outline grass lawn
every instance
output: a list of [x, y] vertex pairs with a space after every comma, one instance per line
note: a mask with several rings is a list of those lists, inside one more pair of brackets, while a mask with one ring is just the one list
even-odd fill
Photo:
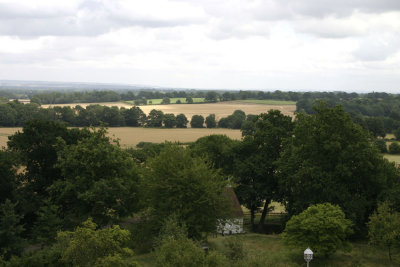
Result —
[[263, 104], [268, 105], [295, 105], [296, 103], [295, 101], [291, 101], [277, 100], [265, 100], [251, 99], [247, 99], [245, 100], [235, 100], [235, 101], [243, 103]]
[[[160, 105], [163, 99], [148, 99], [147, 101], [147, 105]], [[182, 104], [186, 104], [186, 98], [170, 98], [170, 104], [176, 104], [177, 101], [180, 100]], [[194, 103], [204, 103], [204, 98], [192, 98]], [[134, 103], [133, 99], [132, 101], [125, 101], [125, 102], [133, 105]]]
[[[280, 235], [267, 235], [251, 233], [246, 234], [238, 235], [239, 239], [243, 244], [244, 249], [249, 259], [260, 258], [265, 262], [265, 266], [305, 266], [306, 264], [303, 258], [303, 252], [305, 248], [293, 249], [288, 248], [283, 245]], [[341, 266], [363, 266], [367, 267], [378, 266], [399, 266], [400, 262], [400, 258], [399, 254], [395, 255], [392, 263], [390, 263], [386, 250], [376, 249], [363, 242], [352, 243], [353, 249], [348, 252], [337, 252], [328, 259], [316, 256], [316, 258], [311, 261], [310, 266], [324, 266], [328, 267]], [[223, 253], [225, 252], [225, 243], [231, 236], [220, 236], [208, 239], [210, 248]], [[145, 267], [155, 266], [155, 254], [153, 252], [145, 254], [137, 255], [133, 258]]]

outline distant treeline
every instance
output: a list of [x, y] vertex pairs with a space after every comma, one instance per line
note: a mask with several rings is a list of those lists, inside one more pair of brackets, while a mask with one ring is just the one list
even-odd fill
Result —
[[[46, 108], [42, 108], [36, 103], [23, 104], [16, 100], [6, 103], [0, 104], [0, 126], [5, 127], [20, 127], [25, 125], [27, 121], [35, 120], [58, 121], [64, 122], [68, 125], [81, 127], [88, 126], [97, 126], [104, 125], [112, 127], [124, 126], [137, 127], [145, 127], [186, 128], [189, 122], [188, 118], [183, 114], [176, 115], [169, 113], [164, 114], [162, 111], [154, 109], [147, 115], [138, 107], [134, 106], [130, 108], [118, 108], [117, 106], [109, 107], [96, 104], [90, 105], [85, 108], [79, 105], [73, 108], [68, 106], [62, 107], [58, 106]], [[246, 120], [251, 120], [255, 115], [246, 115], [242, 110], [236, 110], [233, 114], [225, 118], [221, 118], [217, 123], [215, 114], [211, 114], [205, 118], [201, 115], [194, 115], [189, 123], [192, 128], [204, 128], [202, 127], [213, 128], [218, 127], [225, 128], [240, 129]]]
[[303, 111], [309, 114], [313, 114], [315, 112], [313, 108], [318, 101], [326, 102], [331, 107], [338, 105], [342, 105], [345, 111], [349, 113], [355, 123], [359, 124], [364, 128], [369, 130], [375, 137], [379, 136], [384, 137], [388, 133], [392, 133], [400, 127], [400, 95], [374, 92], [374, 93], [363, 94], [349, 93], [306, 93], [296, 102], [296, 111], [299, 112]]

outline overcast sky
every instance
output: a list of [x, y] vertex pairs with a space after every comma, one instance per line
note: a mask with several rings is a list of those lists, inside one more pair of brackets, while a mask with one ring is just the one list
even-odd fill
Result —
[[25, 80], [121, 83], [190, 88], [219, 89], [251, 89], [373, 91], [400, 92], [400, 0], [174, 0], [68, 0], [64, 1], [44, 0], [0, 0], [0, 79]]

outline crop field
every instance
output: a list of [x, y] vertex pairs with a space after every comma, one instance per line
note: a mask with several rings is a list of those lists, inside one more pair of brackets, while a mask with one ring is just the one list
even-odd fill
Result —
[[275, 109], [280, 110], [283, 114], [293, 116], [295, 111], [296, 107], [295, 105], [276, 105], [254, 104], [244, 103], [232, 101], [232, 102], [207, 103], [203, 104], [181, 104], [173, 105], [175, 104], [165, 105], [154, 105], [140, 106], [141, 109], [147, 114], [153, 109], [161, 110], [165, 113], [172, 113], [176, 115], [183, 113], [189, 120], [194, 115], [201, 115], [205, 117], [211, 114], [215, 114], [218, 121], [221, 117], [226, 117], [232, 114], [236, 110], [241, 110], [248, 114], [256, 114], [265, 113], [271, 109]]
[[296, 102], [294, 101], [275, 100], [262, 100], [252, 99], [249, 99], [245, 100], [236, 100], [236, 102], [247, 103], [257, 104], [272, 105], [296, 105]]
[[[148, 105], [152, 104], [153, 105], [157, 105], [161, 104], [161, 103], [163, 99], [148, 99], [147, 102]], [[177, 101], [180, 100], [182, 104], [188, 103], [186, 102], [186, 98], [170, 98], [170, 103], [172, 104], [176, 104]], [[203, 98], [192, 98], [193, 102], [196, 103], [204, 103], [205, 99]], [[126, 103], [134, 105], [134, 101], [125, 101]]]
[[[175, 115], [182, 113], [190, 120], [193, 115], [201, 115], [205, 117], [211, 114], [215, 114], [217, 120], [232, 114], [236, 110], [241, 110], [248, 114], [257, 114], [264, 113], [271, 109], [275, 109], [280, 110], [283, 114], [293, 116], [296, 106], [287, 104], [278, 105], [272, 104], [250, 103], [234, 101], [227, 102], [210, 103], [198, 104], [187, 104], [147, 105], [140, 106], [140, 107], [146, 115], [153, 109], [161, 110], [165, 113], [171, 113]], [[103, 103], [80, 103], [66, 104], [46, 105], [42, 105], [43, 109], [52, 106], [69, 106], [74, 107], [77, 105], [84, 107], [95, 104], [110, 106], [115, 106], [129, 108], [133, 106], [123, 102], [105, 102]]]
[[79, 105], [84, 108], [85, 108], [90, 105], [96, 105], [96, 104], [109, 107], [116, 106], [120, 108], [123, 107], [127, 108], [131, 108], [132, 106], [132, 105], [127, 103], [121, 102], [103, 102], [99, 103], [78, 103], [60, 104], [51, 104], [41, 105], [42, 108], [46, 108], [51, 107], [58, 106], [62, 107], [67, 106], [72, 107], [72, 108], [78, 105]]
[[[120, 139], [119, 141], [122, 147], [132, 147], [142, 141], [159, 143], [166, 141], [192, 142], [201, 137], [213, 134], [224, 134], [233, 139], [241, 139], [241, 134], [240, 130], [224, 129], [190, 129], [192, 128], [184, 129], [165, 129], [151, 128], [129, 127], [113, 127], [108, 129], [109, 136]], [[8, 140], [8, 136], [12, 135], [18, 131], [22, 131], [22, 128], [18, 127], [12, 128], [0, 128], [0, 147], [5, 147]]]

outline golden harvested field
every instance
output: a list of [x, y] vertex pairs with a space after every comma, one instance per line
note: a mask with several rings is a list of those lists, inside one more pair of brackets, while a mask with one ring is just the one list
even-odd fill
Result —
[[[204, 104], [180, 104], [158, 105], [149, 105], [139, 106], [143, 111], [144, 113], [148, 114], [153, 109], [161, 110], [165, 113], [172, 113], [176, 115], [183, 113], [190, 120], [193, 115], [201, 115], [205, 117], [211, 114], [215, 114], [217, 120], [232, 114], [236, 110], [241, 110], [248, 114], [253, 114], [257, 115], [261, 113], [264, 113], [271, 109], [279, 109], [283, 114], [293, 116], [296, 106], [294, 105], [272, 105], [248, 103], [231, 101], [231, 102], [208, 103]], [[105, 103], [97, 103], [99, 105], [123, 107], [130, 108], [131, 105], [121, 102], [107, 102]], [[74, 107], [78, 105], [85, 107], [96, 103], [75, 103], [77, 104], [58, 104], [55, 106], [69, 106]], [[42, 105], [45, 108], [55, 105]]]
[[41, 105], [42, 108], [45, 108], [57, 106], [63, 107], [66, 106], [74, 107], [78, 105], [82, 106], [84, 108], [89, 105], [96, 105], [96, 104], [109, 107], [116, 106], [120, 108], [123, 107], [127, 108], [131, 108], [133, 106], [129, 104], [122, 102], [104, 102], [100, 103], [81, 103], [63, 104], [51, 104]]
[[[233, 139], [241, 139], [241, 134], [240, 130], [222, 129], [190, 129], [192, 128], [184, 129], [163, 129], [151, 128], [129, 127], [114, 127], [112, 128], [108, 128], [109, 135], [120, 139], [121, 146], [126, 147], [131, 147], [142, 141], [160, 143], [158, 142], [170, 141], [191, 142], [196, 140], [201, 137], [213, 134], [224, 134]], [[7, 137], [22, 129], [17, 127], [15, 128], [0, 128], [0, 147], [6, 146], [8, 139]]]

